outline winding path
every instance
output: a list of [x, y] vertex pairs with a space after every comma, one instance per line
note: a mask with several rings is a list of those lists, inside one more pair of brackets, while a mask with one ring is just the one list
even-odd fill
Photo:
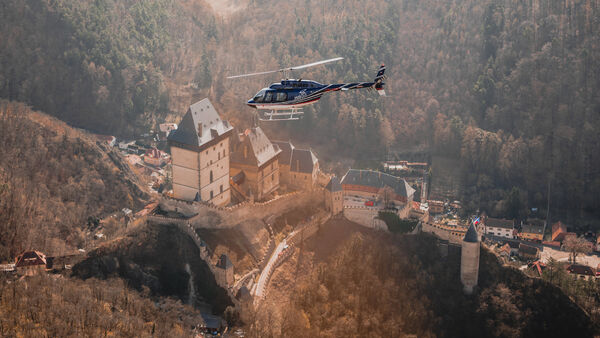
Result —
[[268, 283], [273, 267], [280, 253], [283, 251], [289, 237], [293, 235], [297, 231], [293, 231], [285, 240], [281, 241], [274, 251], [261, 273], [255, 289], [255, 302], [256, 302], [264, 297], [264, 292]]

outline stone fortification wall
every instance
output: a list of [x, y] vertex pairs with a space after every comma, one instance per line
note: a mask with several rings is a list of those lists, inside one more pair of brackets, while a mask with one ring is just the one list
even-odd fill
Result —
[[202, 239], [198, 235], [193, 227], [187, 220], [164, 217], [163, 216], [149, 215], [146, 220], [154, 224], [173, 226], [177, 226], [178, 229], [190, 236], [198, 248], [200, 257], [207, 264], [219, 286], [226, 290], [231, 300], [238, 309], [240, 308], [240, 304], [235, 295], [232, 285], [228, 285], [227, 281], [218, 277], [221, 273], [214, 263], [212, 258], [212, 254]]
[[448, 240], [450, 244], [460, 245], [462, 244], [462, 240], [464, 236], [464, 231], [446, 229], [433, 223], [427, 222], [422, 222], [422, 231], [424, 232], [431, 233], [443, 240]]
[[300, 205], [315, 204], [322, 205], [324, 202], [324, 196], [322, 190], [317, 188], [312, 190], [295, 192], [278, 196], [271, 200], [264, 202], [246, 202], [230, 207], [218, 207], [208, 203], [202, 202], [191, 202], [165, 197], [161, 199], [160, 204], [161, 209], [169, 211], [176, 211], [190, 218], [182, 222], [188, 223], [195, 227], [214, 229], [221, 229], [233, 227], [244, 220], [251, 219], [263, 219], [269, 216], [281, 214], [290, 210], [295, 207]]
[[328, 213], [324, 214], [320, 214], [312, 219], [307, 223], [300, 225], [298, 229], [289, 234], [287, 238], [284, 240], [288, 247], [285, 251], [282, 251], [273, 264], [266, 267], [270, 270], [262, 273], [267, 273], [266, 282], [263, 286], [263, 290], [258, 290], [256, 294], [259, 301], [266, 297], [266, 288], [275, 270], [293, 254], [297, 246], [303, 241], [316, 234], [322, 225], [326, 223], [332, 216]]
[[351, 206], [353, 207], [346, 206], [343, 210], [343, 215], [349, 220], [356, 223], [369, 228], [377, 229], [381, 230], [388, 231], [387, 225], [383, 224], [384, 226], [380, 228], [381, 224], [375, 221], [375, 219], [378, 215], [378, 210], [377, 208], [361, 206]]

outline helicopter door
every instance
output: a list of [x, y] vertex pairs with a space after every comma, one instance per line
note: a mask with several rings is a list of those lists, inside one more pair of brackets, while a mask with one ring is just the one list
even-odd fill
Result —
[[283, 102], [287, 100], [287, 93], [285, 92], [277, 92], [276, 98], [276, 102]]
[[273, 93], [272, 91], [268, 91], [265, 95], [263, 102], [267, 103], [271, 102], [273, 97]]

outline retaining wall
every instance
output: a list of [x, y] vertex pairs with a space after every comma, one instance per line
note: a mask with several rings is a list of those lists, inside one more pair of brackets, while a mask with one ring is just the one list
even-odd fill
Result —
[[312, 190], [300, 191], [278, 196], [271, 200], [264, 202], [251, 202], [247, 201], [231, 207], [218, 207], [205, 202], [192, 202], [163, 197], [159, 204], [163, 210], [176, 211], [186, 216], [191, 217], [186, 221], [193, 226], [197, 227], [213, 229], [220, 229], [233, 227], [243, 221], [251, 218], [258, 219], [263, 219], [269, 216], [284, 213], [299, 205], [305, 205], [313, 203], [320, 204], [324, 203], [324, 196], [321, 188], [316, 188]]

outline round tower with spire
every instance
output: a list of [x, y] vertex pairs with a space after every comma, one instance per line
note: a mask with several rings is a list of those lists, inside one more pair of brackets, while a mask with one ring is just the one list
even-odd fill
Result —
[[467, 294], [471, 294], [478, 281], [478, 274], [480, 251], [480, 243], [477, 231], [473, 223], [472, 222], [466, 233], [461, 246], [461, 281], [463, 285], [464, 291]]

